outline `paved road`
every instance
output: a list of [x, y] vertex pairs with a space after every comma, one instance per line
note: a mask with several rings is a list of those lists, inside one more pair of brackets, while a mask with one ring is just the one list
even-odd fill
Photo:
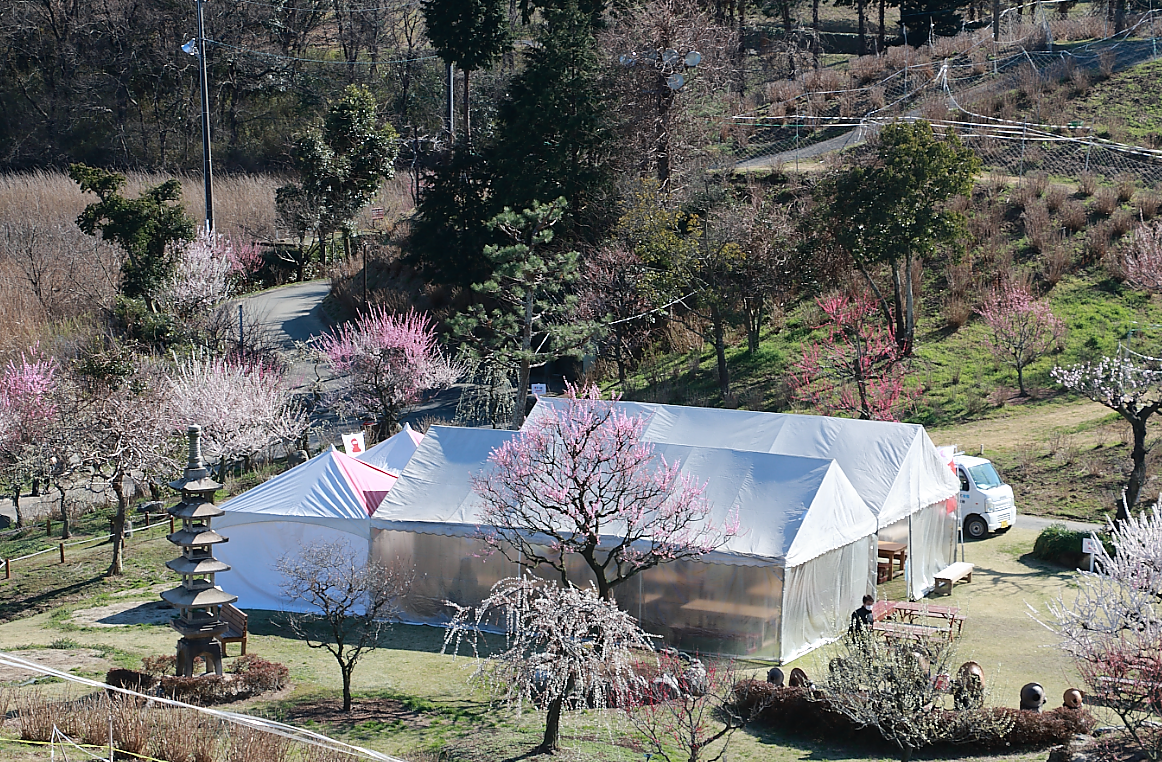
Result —
[[258, 322], [271, 340], [281, 347], [290, 350], [295, 341], [305, 341], [329, 330], [330, 323], [322, 308], [323, 301], [330, 292], [330, 282], [326, 280], [314, 280], [279, 287], [246, 296], [239, 300], [243, 307], [244, 323]]
[[1053, 524], [1064, 524], [1069, 530], [1087, 532], [1102, 529], [1105, 525], [1072, 521], [1056, 518], [1018, 514], [1015, 526], [1034, 529], [1039, 532]]

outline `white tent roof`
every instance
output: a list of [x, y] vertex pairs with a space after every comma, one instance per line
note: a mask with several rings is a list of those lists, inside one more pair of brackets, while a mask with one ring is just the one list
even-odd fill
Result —
[[396, 475], [400, 474], [407, 465], [424, 435], [412, 429], [409, 424], [405, 423], [401, 431], [356, 456], [359, 460]]
[[[876, 532], [876, 519], [837, 464], [824, 459], [658, 443], [657, 452], [671, 462], [681, 461], [683, 471], [706, 483], [706, 496], [713, 506], [712, 520], [721, 523], [737, 508], [742, 530], [714, 555], [725, 562], [724, 553], [745, 564], [739, 556], [778, 561], [792, 567]], [[514, 432], [481, 429], [432, 427], [396, 485], [374, 514], [372, 524], [377, 528], [459, 535], [474, 532], [482, 505], [471, 485], [471, 476], [490, 468], [487, 458], [492, 449], [513, 436]]]
[[[803, 456], [835, 460], [878, 519], [881, 528], [957, 493], [960, 485], [921, 425], [827, 417], [626, 402], [617, 402], [617, 407], [630, 415], [642, 415], [649, 421], [643, 438], [651, 442]], [[532, 420], [550, 406], [569, 404], [564, 398], [541, 398], [528, 418]]]
[[220, 505], [227, 515], [214, 522], [223, 526], [267, 520], [304, 519], [357, 519], [365, 522], [396, 483], [397, 477], [371, 465], [332, 449], [317, 456]]

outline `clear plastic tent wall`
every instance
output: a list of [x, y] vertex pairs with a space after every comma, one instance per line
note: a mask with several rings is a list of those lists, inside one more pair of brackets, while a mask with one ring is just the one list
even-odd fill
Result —
[[[718, 551], [695, 561], [671, 563], [644, 572], [614, 591], [620, 606], [639, 617], [645, 627], [678, 647], [705, 651], [741, 653], [789, 659], [835, 637], [846, 625], [847, 617], [874, 580], [876, 519], [839, 466], [832, 460], [659, 443], [658, 453], [704, 483], [716, 523], [737, 509], [743, 530]], [[519, 573], [519, 567], [499, 555], [490, 555], [477, 536], [481, 503], [470, 482], [473, 475], [488, 469], [487, 454], [514, 433], [484, 429], [433, 427], [420, 445], [396, 487], [372, 517], [372, 553], [376, 559], [416, 564], [416, 581], [408, 613], [413, 622], [446, 622], [452, 611], [443, 601], [469, 605], [479, 602], [498, 579]], [[582, 560], [571, 565], [571, 579], [584, 582], [589, 576]]]
[[[918, 600], [934, 587], [934, 574], [954, 560], [956, 525], [948, 519], [946, 499], [955, 496], [960, 488], [953, 473], [921, 425], [817, 416], [678, 406], [622, 401], [614, 404], [627, 414], [647, 419], [644, 438], [648, 441], [835, 459], [876, 516], [881, 539], [908, 543], [908, 597]], [[531, 421], [552, 407], [568, 404], [563, 398], [540, 398], [529, 417]]]
[[294, 610], [281, 593], [282, 579], [277, 570], [278, 560], [285, 555], [294, 554], [310, 543], [339, 541], [348, 544], [361, 560], [366, 558], [370, 534], [370, 515], [396, 483], [398, 477], [331, 449], [222, 504], [225, 515], [215, 520], [214, 527], [230, 540], [216, 548], [216, 557], [231, 566], [228, 579], [222, 582], [238, 597], [240, 607], [274, 610]]

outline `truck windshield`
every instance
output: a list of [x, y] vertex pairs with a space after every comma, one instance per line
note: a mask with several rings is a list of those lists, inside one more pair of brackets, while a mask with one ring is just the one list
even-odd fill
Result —
[[991, 463], [986, 463], [980, 465], [969, 467], [969, 471], [977, 487], [984, 489], [988, 489], [1000, 486], [1004, 483]]

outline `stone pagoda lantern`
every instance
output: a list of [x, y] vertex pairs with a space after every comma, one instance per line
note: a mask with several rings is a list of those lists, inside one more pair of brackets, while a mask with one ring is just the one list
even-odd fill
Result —
[[182, 522], [181, 529], [167, 536], [168, 540], [181, 548], [181, 556], [167, 563], [168, 568], [182, 576], [182, 583], [177, 587], [162, 593], [161, 598], [180, 610], [172, 625], [182, 636], [177, 645], [177, 675], [193, 676], [193, 661], [200, 656], [205, 657], [208, 674], [211, 668], [218, 675], [223, 674], [223, 649], [219, 637], [229, 628], [221, 615], [222, 606], [236, 601], [238, 597], [222, 591], [216, 584], [215, 576], [230, 569], [228, 565], [214, 558], [213, 546], [228, 540], [212, 530], [211, 520], [225, 513], [213, 503], [215, 491], [223, 486], [213, 480], [203, 462], [200, 449], [200, 426], [188, 426], [189, 459], [182, 478], [169, 483], [170, 487], [181, 492], [181, 502], [169, 508], [168, 513]]

